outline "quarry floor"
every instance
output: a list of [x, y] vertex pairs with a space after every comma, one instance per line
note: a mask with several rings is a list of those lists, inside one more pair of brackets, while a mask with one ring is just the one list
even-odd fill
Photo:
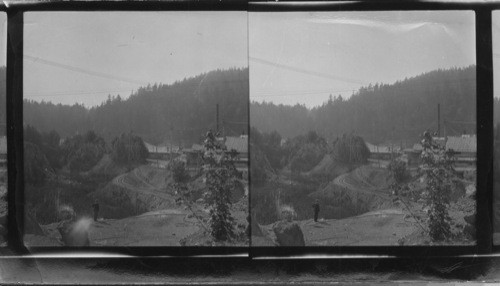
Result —
[[[305, 240], [306, 246], [368, 246], [391, 245], [398, 245], [398, 240], [414, 233], [418, 231], [418, 226], [413, 218], [405, 218], [406, 215], [404, 211], [396, 209], [387, 209], [366, 213], [358, 216], [341, 219], [319, 219], [316, 223], [312, 219], [299, 221]], [[274, 234], [271, 225], [260, 227], [266, 237], [262, 237], [252, 236], [252, 246], [273, 246]]]
[[[383, 189], [379, 188], [370, 181], [369, 171], [381, 168], [361, 167], [337, 177], [331, 182], [335, 185], [343, 188], [350, 192], [350, 197], [355, 198], [359, 195], [369, 195], [380, 200], [377, 209], [352, 216], [339, 219], [323, 219], [320, 211], [318, 223], [312, 220], [313, 213], [311, 208], [311, 219], [299, 220], [295, 221], [299, 224], [303, 233], [306, 246], [387, 246], [410, 245], [426, 245], [431, 243], [428, 236], [425, 222], [427, 215], [422, 204], [403, 197], [397, 198], [391, 194], [387, 188]], [[475, 200], [467, 195], [451, 203], [448, 210], [452, 223], [451, 227], [453, 233], [460, 233], [466, 224], [464, 217], [475, 212]], [[276, 237], [273, 230], [274, 223], [266, 225], [259, 225], [262, 235], [251, 235], [251, 245], [256, 247], [263, 246], [277, 246]], [[458, 245], [472, 245], [474, 241], [460, 238], [454, 241], [448, 241], [447, 244]], [[325, 188], [324, 191], [329, 192], [335, 188]], [[319, 202], [325, 204], [320, 198]]]
[[[340, 219], [319, 219], [316, 223], [312, 219], [297, 221], [303, 233], [306, 246], [394, 246], [403, 245], [407, 246], [418, 245], [427, 245], [430, 241], [426, 235], [423, 235], [425, 226], [417, 221], [405, 208], [393, 208], [368, 212], [357, 216]], [[257, 236], [253, 235], [251, 239], [251, 245], [255, 247], [264, 246], [277, 246], [276, 242], [276, 237], [273, 231], [273, 224], [268, 225], [259, 226], [264, 236]], [[464, 224], [463, 213], [452, 209], [449, 214], [457, 224]], [[471, 245], [475, 243], [470, 240], [464, 240], [462, 241], [452, 241], [446, 243], [454, 245]], [[451, 226], [454, 233], [461, 231], [459, 227]], [[413, 212], [416, 213], [419, 206], [413, 206]]]
[[[87, 217], [79, 218], [77, 225], [88, 230], [88, 234], [90, 241], [90, 246], [104, 246], [108, 247], [119, 246], [180, 246], [183, 239], [189, 239], [191, 245], [202, 245], [206, 241], [205, 229], [209, 215], [208, 210], [203, 204], [192, 203], [190, 208], [184, 204], [176, 204], [174, 195], [164, 190], [164, 180], [156, 176], [154, 180], [148, 180], [145, 174], [144, 169], [150, 172], [153, 168], [143, 166], [125, 174], [121, 174], [112, 180], [112, 184], [125, 188], [127, 192], [135, 192], [154, 198], [155, 205], [161, 200], [160, 207], [151, 211], [136, 215], [119, 219], [112, 219], [100, 216], [97, 221]], [[41, 226], [46, 235], [25, 234], [24, 240], [26, 247], [47, 246], [62, 246], [61, 237], [57, 229], [59, 222]], [[244, 197], [238, 202], [233, 205], [232, 213], [238, 223], [246, 223], [247, 209], [243, 200], [249, 200]], [[159, 169], [159, 173], [165, 171]]]

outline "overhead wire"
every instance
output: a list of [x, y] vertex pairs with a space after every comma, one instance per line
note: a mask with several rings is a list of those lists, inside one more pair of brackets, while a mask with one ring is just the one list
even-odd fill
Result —
[[81, 73], [89, 75], [108, 79], [137, 84], [143, 85], [147, 85], [148, 83], [129, 78], [116, 76], [101, 72], [93, 71], [74, 66], [53, 61], [30, 55], [24, 54], [23, 56], [25, 60], [28, 60], [35, 63], [38, 63], [67, 70]]
[[361, 84], [365, 84], [364, 82], [354, 79], [339, 76], [320, 72], [313, 71], [309, 70], [288, 65], [286, 65], [267, 60], [259, 58], [253, 57], [249, 57], [249, 60], [257, 63], [274, 66], [280, 68], [308, 75], [319, 77], [336, 80], [341, 81], [354, 83]]
[[25, 92], [24, 97], [51, 97], [58, 96], [77, 95], [89, 95], [93, 94], [112, 93], [121, 93], [129, 92], [132, 90], [107, 90], [105, 91], [75, 91], [61, 92], [33, 93], [26, 93]]

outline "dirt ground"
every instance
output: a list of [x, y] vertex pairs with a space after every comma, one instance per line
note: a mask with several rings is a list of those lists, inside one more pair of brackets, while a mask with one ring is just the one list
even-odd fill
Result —
[[[411, 216], [405, 208], [394, 208], [390, 209], [380, 210], [370, 212], [357, 216], [337, 220], [333, 219], [320, 219], [316, 223], [312, 219], [299, 221], [305, 240], [307, 246], [373, 246], [424, 245], [429, 244], [429, 237], [422, 235], [424, 224], [419, 224], [415, 218]], [[264, 232], [264, 236], [252, 236], [251, 246], [276, 246], [273, 230], [273, 224], [270, 225], [260, 226], [261, 230]], [[450, 241], [449, 244], [458, 245], [470, 245], [475, 243], [471, 240]], [[463, 215], [454, 218], [463, 221]], [[459, 226], [453, 230], [457, 232], [461, 231]], [[412, 210], [416, 213], [416, 209]]]
[[[96, 222], [88, 218], [89, 230], [90, 246], [105, 246], [109, 247], [118, 246], [179, 246], [179, 240], [198, 231], [200, 227], [193, 217], [189, 217], [188, 211], [170, 210], [163, 210], [146, 213], [138, 216], [118, 220], [108, 219], [100, 219]], [[59, 240], [60, 236], [56, 224], [42, 226], [52, 242]], [[38, 245], [37, 240], [30, 241], [30, 237], [24, 240], [27, 242], [27, 246], [43, 246], [48, 242], [44, 239], [41, 239]]]
[[[353, 205], [358, 209], [363, 210], [368, 207], [368, 211], [337, 219], [320, 219], [317, 223], [310, 219], [298, 221], [303, 233], [307, 246], [352, 246], [425, 245], [430, 244], [426, 223], [427, 215], [423, 205], [419, 202], [415, 202], [409, 197], [397, 197], [391, 194], [389, 187], [391, 180], [386, 169], [370, 166], [361, 166], [352, 171], [338, 176], [326, 187], [312, 194], [318, 199], [325, 215], [332, 215], [328, 211], [329, 203], [335, 202], [335, 198], [343, 197], [340, 208], [346, 208]], [[463, 194], [457, 201], [451, 202], [448, 210], [451, 220], [451, 229], [456, 238], [444, 244], [457, 245], [470, 245], [474, 243], [473, 238], [468, 238], [463, 235], [464, 226], [467, 224], [463, 217], [475, 214], [475, 201], [472, 195]], [[260, 226], [264, 236], [252, 235], [251, 246], [272, 246], [277, 244], [273, 230], [273, 224]], [[313, 214], [311, 208], [311, 219]], [[360, 203], [365, 205], [355, 205]]]
[[[299, 222], [306, 242], [306, 246], [369, 246], [398, 245], [399, 240], [417, 231], [418, 227], [413, 218], [408, 218], [403, 210], [397, 209], [389, 209], [366, 213], [358, 216], [338, 220], [332, 219], [327, 220], [321, 219], [316, 222], [312, 220], [304, 220]], [[268, 246], [269, 240], [252, 237], [252, 246]], [[274, 236], [271, 225], [261, 227], [270, 239], [274, 241]]]

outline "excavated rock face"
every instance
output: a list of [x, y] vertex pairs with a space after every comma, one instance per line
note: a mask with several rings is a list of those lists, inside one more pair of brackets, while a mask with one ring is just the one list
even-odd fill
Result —
[[305, 246], [305, 242], [302, 230], [301, 229], [297, 222], [279, 221], [273, 226], [273, 230], [276, 236], [276, 239], [280, 247], [281, 246]]

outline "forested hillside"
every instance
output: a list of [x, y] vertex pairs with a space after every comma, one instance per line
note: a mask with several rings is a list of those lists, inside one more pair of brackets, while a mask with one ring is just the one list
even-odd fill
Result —
[[[288, 106], [252, 102], [250, 110], [252, 126], [266, 132], [277, 131], [286, 139], [314, 130], [329, 140], [343, 133], [354, 132], [373, 143], [391, 140], [410, 140], [417, 137], [418, 133], [428, 128], [432, 130], [437, 128], [437, 102], [441, 103], [442, 118], [448, 134], [456, 134], [464, 131], [473, 132], [475, 127], [475, 66], [435, 71], [391, 84], [377, 84], [360, 89], [349, 100], [334, 95], [320, 107], [309, 109], [302, 105]], [[150, 141], [162, 141], [178, 135], [182, 141], [191, 141], [199, 137], [201, 130], [215, 127], [215, 103], [220, 102], [221, 123], [225, 119], [226, 132], [231, 133], [241, 133], [245, 127], [241, 122], [247, 121], [248, 91], [248, 69], [234, 69], [223, 71], [215, 71], [177, 82], [171, 85], [155, 85], [139, 89], [129, 99], [111, 98], [99, 106], [90, 109], [80, 105], [69, 106], [25, 101], [24, 117], [25, 123], [47, 132], [53, 129], [64, 137], [92, 129], [106, 138], [111, 138], [123, 132], [132, 131]], [[5, 66], [0, 71], [0, 118], [5, 118]], [[494, 98], [494, 123], [500, 123], [500, 98]]]
[[216, 129], [216, 104], [219, 104], [219, 120], [227, 135], [238, 135], [243, 132], [247, 133], [248, 111], [248, 69], [230, 69], [213, 71], [167, 85], [163, 84], [155, 84], [140, 88], [125, 100], [120, 97], [108, 97], [107, 101], [96, 107], [88, 108], [78, 104], [71, 106], [44, 102], [24, 101], [24, 123], [31, 125], [44, 132], [55, 130], [63, 137], [92, 130], [107, 139], [129, 132], [141, 136], [144, 140], [155, 144], [168, 141], [189, 146], [194, 142], [198, 142], [208, 129]]
[[[455, 68], [444, 70], [436, 70], [414, 77], [405, 79], [392, 84], [376, 84], [363, 87], [352, 95], [349, 99], [344, 99], [340, 96], [333, 96], [321, 106], [312, 109], [299, 105], [293, 106], [275, 105], [271, 103], [251, 103], [251, 126], [265, 132], [270, 132], [275, 130], [284, 137], [291, 138], [312, 130], [331, 141], [343, 134], [352, 132], [364, 138], [368, 141], [376, 144], [390, 141], [407, 143], [411, 144], [417, 140], [422, 132], [427, 129], [437, 131], [437, 105], [441, 105], [441, 131], [449, 135], [457, 135], [463, 132], [475, 133], [476, 109], [476, 69], [474, 65], [464, 68]], [[497, 119], [500, 115], [500, 104], [497, 99], [495, 104]]]

